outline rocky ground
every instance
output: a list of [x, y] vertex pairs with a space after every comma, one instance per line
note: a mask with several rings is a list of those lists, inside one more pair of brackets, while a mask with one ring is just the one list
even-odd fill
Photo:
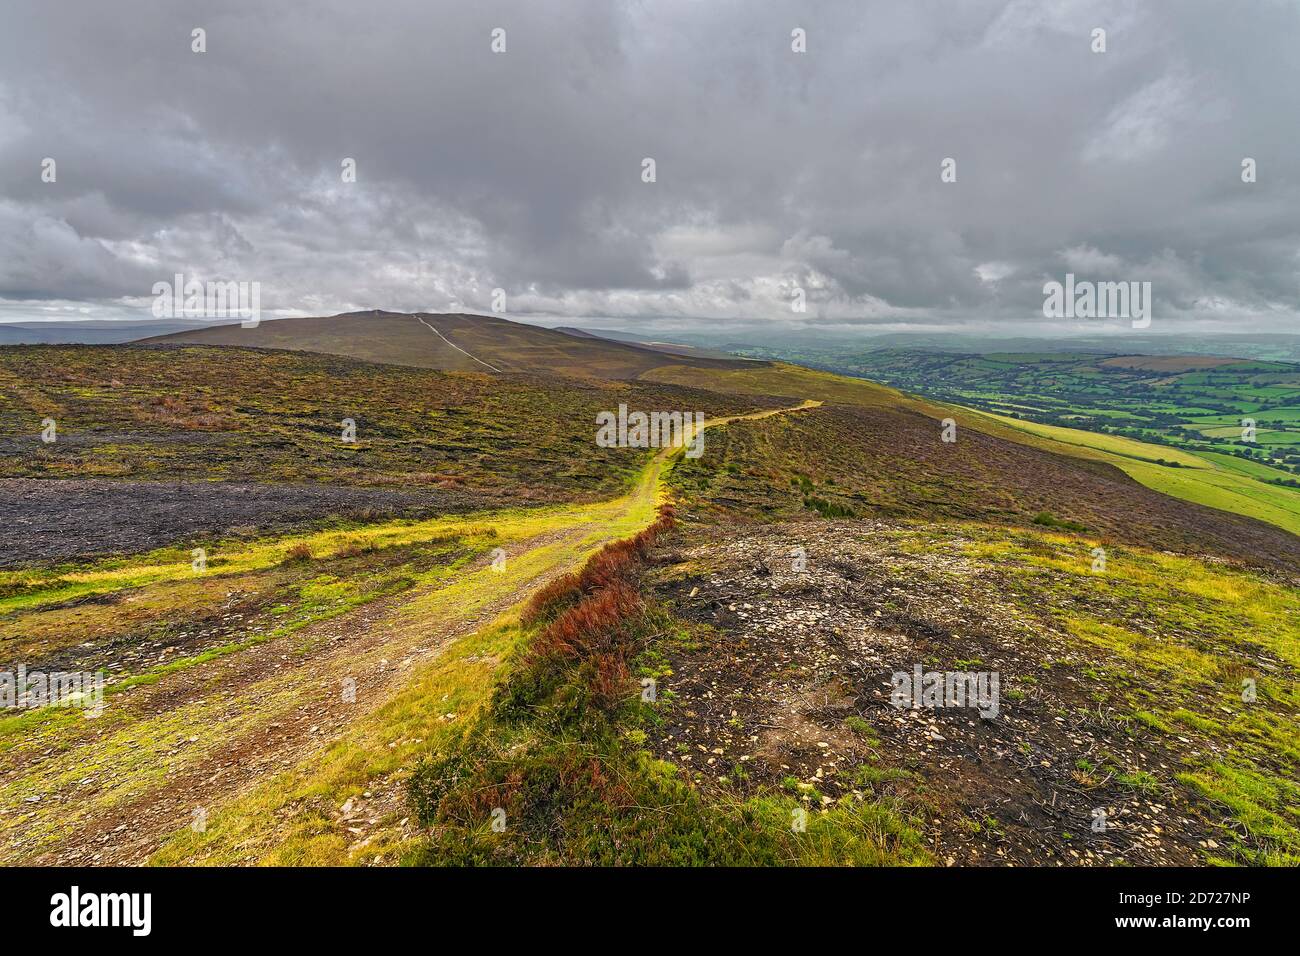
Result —
[[[936, 859], [949, 865], [1038, 864], [1195, 864], [1217, 847], [1211, 813], [1172, 777], [1190, 740], [1134, 733], [1124, 704], [1093, 671], [1096, 652], [1055, 631], [1044, 615], [1009, 600], [995, 573], [961, 556], [952, 539], [929, 551], [912, 546], [927, 535], [882, 522], [803, 523], [686, 530], [660, 552], [651, 590], [685, 622], [689, 638], [665, 643], [666, 673], [660, 683], [665, 719], [651, 745], [658, 756], [682, 766], [701, 787], [745, 794], [773, 786], [800, 795], [811, 810], [842, 798], [896, 800], [915, 815], [932, 842]], [[1000, 712], [988, 719], [972, 707], [896, 708], [891, 702], [891, 676], [919, 665], [928, 670], [998, 673]]]

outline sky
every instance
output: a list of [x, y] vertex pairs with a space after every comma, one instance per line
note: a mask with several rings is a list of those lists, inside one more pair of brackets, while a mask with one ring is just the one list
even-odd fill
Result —
[[[1152, 283], [1152, 332], [1300, 332], [1300, 4], [1287, 0], [1157, 2], [766, 0], [443, 2], [391, 0], [219, 0], [6, 0], [0, 7], [0, 319], [149, 318], [155, 282], [185, 278], [259, 283], [263, 315], [311, 315], [363, 309], [489, 312], [500, 288], [508, 318], [662, 331], [766, 327], [1064, 335], [1128, 327], [1124, 321], [1044, 318], [1044, 283], [1065, 278]], [[1255, 182], [1242, 181], [1245, 159], [1254, 160]], [[194, 29], [204, 30], [205, 52], [194, 52]], [[355, 182], [344, 181], [344, 161], [355, 161]]]

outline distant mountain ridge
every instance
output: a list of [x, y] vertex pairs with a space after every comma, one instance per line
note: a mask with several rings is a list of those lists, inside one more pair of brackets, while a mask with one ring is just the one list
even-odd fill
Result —
[[63, 344], [115, 344], [138, 340], [145, 335], [159, 335], [195, 329], [204, 325], [193, 320], [156, 320], [134, 321], [99, 319], [79, 321], [39, 321], [12, 323], [0, 323], [0, 345]]
[[755, 366], [753, 360], [676, 353], [592, 335], [581, 335], [515, 322], [500, 317], [459, 313], [402, 313], [375, 310], [324, 317], [276, 319], [248, 328], [232, 324], [141, 338], [141, 344], [238, 346], [327, 353], [383, 363], [453, 371], [547, 374], [578, 378], [633, 379], [667, 364], [723, 369]]

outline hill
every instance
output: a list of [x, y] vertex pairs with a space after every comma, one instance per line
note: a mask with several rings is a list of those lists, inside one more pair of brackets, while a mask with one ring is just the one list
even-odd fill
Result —
[[584, 337], [491, 316], [463, 314], [399, 313], [376, 310], [332, 316], [268, 320], [251, 329], [234, 324], [147, 337], [140, 344], [187, 344], [248, 347], [318, 352], [389, 364], [454, 371], [476, 371], [554, 375], [576, 378], [634, 379], [651, 370], [667, 364], [685, 364], [702, 369], [740, 367], [754, 364], [746, 360], [668, 355], [653, 348], [591, 336]]
[[[1149, 446], [1105, 435], [1107, 448], [1075, 444], [1085, 432], [1029, 433], [1023, 425], [852, 378], [786, 365], [708, 369], [675, 360], [623, 382], [413, 368], [299, 351], [174, 345], [0, 348], [0, 430], [10, 531], [0, 551], [24, 552], [0, 571], [0, 657], [49, 671], [108, 672], [103, 716], [90, 722], [71, 709], [47, 708], [0, 719], [0, 861], [55, 863], [666, 863], [1281, 864], [1300, 860], [1298, 539], [1267, 522], [1171, 499], [1124, 473]], [[703, 456], [595, 444], [594, 413], [620, 404], [701, 410], [709, 416]], [[997, 713], [893, 703], [889, 684], [919, 669], [1000, 679]], [[940, 439], [942, 418], [957, 419], [957, 442]], [[355, 420], [357, 442], [340, 442], [341, 419]], [[40, 441], [45, 417], [58, 421], [58, 441]], [[1191, 480], [1203, 469], [1149, 465]], [[506, 830], [487, 825], [499, 806]]]

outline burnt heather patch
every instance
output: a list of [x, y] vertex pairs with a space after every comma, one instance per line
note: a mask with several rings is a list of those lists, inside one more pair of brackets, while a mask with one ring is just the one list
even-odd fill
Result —
[[234, 533], [248, 538], [301, 529], [326, 522], [349, 522], [428, 517], [446, 513], [460, 513], [501, 502], [454, 487], [429, 487], [408, 491], [316, 485], [276, 485], [212, 482], [133, 482], [129, 481], [0, 479], [0, 511], [7, 517], [0, 529], [0, 569], [110, 555], [130, 555], [170, 546], [182, 546], [201, 537]]

